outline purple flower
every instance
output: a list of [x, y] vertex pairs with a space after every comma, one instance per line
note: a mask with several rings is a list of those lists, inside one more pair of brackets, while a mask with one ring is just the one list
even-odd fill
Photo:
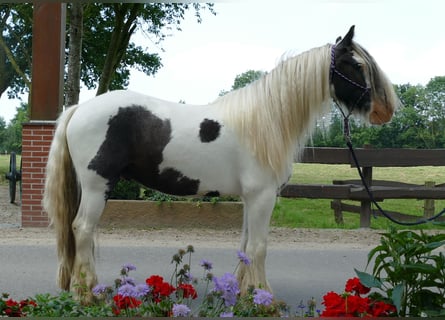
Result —
[[246, 253], [241, 251], [242, 250], [238, 250], [237, 253], [237, 255], [240, 261], [246, 265], [250, 265], [251, 263], [250, 259], [249, 258]]
[[225, 306], [232, 306], [236, 304], [237, 298], [240, 292], [237, 280], [233, 274], [229, 273], [225, 273], [221, 278], [213, 277], [214, 287], [215, 285], [214, 291], [221, 294], [221, 296], [224, 301]]
[[191, 310], [187, 305], [183, 304], [174, 304], [172, 308], [173, 317], [187, 317], [191, 311]]
[[233, 312], [223, 312], [218, 316], [223, 318], [230, 317], [234, 317], [234, 316]]
[[130, 284], [124, 284], [118, 288], [118, 294], [122, 295], [124, 297], [136, 297], [137, 293], [134, 286]]
[[255, 289], [253, 293], [253, 300], [255, 304], [260, 305], [268, 306], [272, 303], [273, 297], [273, 295], [269, 292], [265, 290], [259, 289]]
[[210, 271], [213, 267], [213, 263], [205, 259], [203, 259], [202, 261], [201, 259], [200, 266], [202, 266], [205, 270]]
[[92, 293], [96, 296], [98, 296], [105, 293], [109, 288], [109, 287], [103, 284], [98, 284], [92, 289]]
[[146, 284], [138, 284], [134, 287], [135, 297], [140, 298], [144, 297], [146, 295], [150, 292], [150, 287]]
[[130, 263], [127, 263], [123, 265], [122, 268], [123, 269], [127, 271], [125, 272], [134, 271], [136, 270], [136, 266]]

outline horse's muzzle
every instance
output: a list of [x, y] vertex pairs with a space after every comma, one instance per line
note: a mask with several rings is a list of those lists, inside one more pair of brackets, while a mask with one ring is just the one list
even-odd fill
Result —
[[393, 109], [385, 105], [373, 102], [372, 106], [371, 111], [369, 115], [369, 123], [377, 125], [381, 125], [390, 121], [391, 120], [394, 113]]

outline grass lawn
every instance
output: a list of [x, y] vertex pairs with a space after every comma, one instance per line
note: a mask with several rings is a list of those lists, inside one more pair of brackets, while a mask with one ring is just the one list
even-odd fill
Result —
[[[272, 225], [278, 226], [316, 228], [344, 228], [351, 229], [359, 227], [359, 215], [355, 213], [343, 213], [345, 225], [340, 226], [335, 223], [333, 211], [330, 207], [331, 200], [325, 199], [294, 199], [280, 198], [275, 207], [272, 220]], [[312, 184], [331, 184], [333, 180], [359, 179], [357, 168], [352, 168], [348, 165], [299, 164], [295, 164], [291, 183]], [[373, 168], [373, 179], [395, 181], [418, 184], [423, 184], [427, 181], [433, 181], [437, 184], [445, 182], [445, 167], [438, 167], [427, 166], [423, 167], [393, 168]], [[413, 199], [388, 199], [379, 204], [385, 209], [413, 215], [422, 216], [423, 212], [424, 201]], [[382, 216], [376, 219], [372, 218], [371, 223], [372, 228], [385, 229], [394, 224]], [[445, 200], [435, 200], [436, 213], [440, 211], [445, 207]], [[428, 224], [414, 228], [437, 228], [437, 225]], [[348, 201], [347, 203], [359, 205], [357, 201]]]
[[[7, 183], [7, 179], [6, 181], [5, 177], [6, 172], [9, 172], [10, 160], [10, 155], [6, 155], [2, 154], [0, 156], [0, 184], [5, 184]], [[17, 155], [16, 158], [16, 167], [18, 171], [20, 168], [20, 155]]]
[[[359, 215], [352, 213], [344, 213], [344, 225], [340, 226], [335, 223], [333, 211], [330, 207], [330, 200], [324, 199], [296, 199], [280, 198], [275, 207], [272, 219], [272, 225], [286, 227], [319, 228], [342, 228], [351, 229], [359, 227]], [[291, 183], [324, 184], [330, 184], [333, 180], [354, 179], [359, 179], [356, 169], [345, 165], [299, 164], [295, 164]], [[419, 184], [423, 184], [427, 181], [433, 181], [437, 184], [445, 182], [445, 167], [409, 167], [407, 168], [374, 168], [373, 175], [374, 179], [396, 181]], [[387, 210], [422, 216], [424, 204], [422, 200], [408, 199], [390, 199], [381, 203], [382, 207]], [[6, 185], [5, 174], [9, 169], [9, 155], [0, 155], [0, 183]], [[383, 217], [372, 219], [372, 228], [385, 229], [394, 224]], [[445, 208], [445, 200], [435, 200], [436, 213]], [[429, 224], [418, 228], [438, 228], [438, 226]], [[17, 156], [17, 170], [20, 165], [20, 157]], [[351, 201], [355, 205], [360, 203]]]

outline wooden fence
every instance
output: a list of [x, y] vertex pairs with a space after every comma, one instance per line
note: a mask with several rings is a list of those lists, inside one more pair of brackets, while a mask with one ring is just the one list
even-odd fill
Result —
[[[402, 167], [425, 166], [445, 166], [445, 149], [387, 149], [357, 148], [355, 151], [366, 181], [376, 201], [382, 201], [386, 199], [428, 199], [425, 203], [425, 217], [434, 215], [434, 199], [445, 199], [445, 183], [435, 184], [417, 185], [394, 181], [373, 180], [372, 173], [374, 167]], [[360, 213], [360, 227], [370, 227], [372, 214], [380, 215], [378, 211], [373, 212], [370, 199], [357, 173], [358, 180], [334, 180], [332, 184], [289, 184], [281, 192], [281, 197], [303, 198], [332, 199], [331, 205], [338, 223], [342, 222], [342, 211]], [[348, 164], [352, 167], [356, 167], [348, 148], [305, 148], [301, 158], [298, 162], [307, 163], [334, 164]], [[395, 218], [404, 221], [412, 221], [420, 218], [397, 212], [386, 212]], [[342, 203], [342, 200], [353, 200], [361, 202], [359, 206]], [[442, 217], [439, 221], [445, 221]]]

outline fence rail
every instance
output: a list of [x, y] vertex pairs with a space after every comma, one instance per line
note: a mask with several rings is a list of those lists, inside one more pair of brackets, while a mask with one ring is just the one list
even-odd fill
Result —
[[[372, 171], [374, 167], [403, 167], [426, 166], [445, 166], [445, 149], [403, 149], [389, 148], [385, 149], [357, 148], [355, 152], [364, 174], [365, 180], [370, 187], [374, 197], [378, 202], [387, 199], [430, 199], [425, 204], [425, 216], [431, 215], [435, 205], [431, 203], [431, 199], [445, 199], [445, 184], [436, 184], [418, 185], [395, 181], [373, 180]], [[373, 211], [369, 196], [360, 180], [334, 180], [332, 184], [289, 184], [282, 191], [279, 196], [293, 198], [305, 198], [332, 199], [331, 206], [334, 211], [337, 222], [342, 222], [342, 211], [360, 213], [360, 227], [371, 227], [371, 214], [379, 214]], [[298, 162], [307, 163], [332, 164], [348, 164], [352, 167], [356, 167], [348, 148], [305, 148]], [[413, 216], [397, 212], [387, 212], [398, 219], [412, 220]], [[359, 206], [342, 203], [342, 200], [352, 200], [361, 202]]]

